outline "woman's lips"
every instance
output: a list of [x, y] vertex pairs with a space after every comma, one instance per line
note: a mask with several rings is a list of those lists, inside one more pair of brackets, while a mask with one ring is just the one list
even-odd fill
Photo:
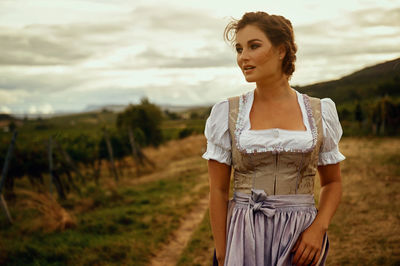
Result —
[[254, 66], [247, 66], [243, 68], [244, 73], [247, 74], [252, 72], [255, 68]]

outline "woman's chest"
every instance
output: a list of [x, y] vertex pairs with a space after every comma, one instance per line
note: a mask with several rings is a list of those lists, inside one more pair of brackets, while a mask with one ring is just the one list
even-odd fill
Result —
[[305, 131], [306, 127], [304, 124], [302, 110], [297, 101], [281, 104], [258, 104], [254, 102], [251, 106], [247, 106], [246, 110], [247, 109], [251, 109], [245, 113], [249, 122], [251, 130], [257, 130], [272, 129], [277, 128], [286, 130]]

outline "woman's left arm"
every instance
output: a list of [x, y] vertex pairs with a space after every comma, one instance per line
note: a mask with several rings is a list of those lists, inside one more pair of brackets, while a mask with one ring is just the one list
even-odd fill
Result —
[[293, 263], [296, 265], [309, 265], [311, 262], [313, 266], [318, 262], [321, 252], [323, 237], [328, 228], [332, 218], [338, 207], [342, 194], [340, 163], [332, 164], [318, 166], [318, 171], [319, 173], [321, 186], [319, 202], [319, 207], [317, 215], [312, 224], [307, 229], [303, 231], [292, 250], [295, 254], [293, 258]]

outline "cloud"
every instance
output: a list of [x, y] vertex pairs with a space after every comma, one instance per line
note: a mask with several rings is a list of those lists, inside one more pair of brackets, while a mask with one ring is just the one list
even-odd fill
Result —
[[28, 96], [30, 94], [23, 90], [16, 90], [11, 92], [0, 88], [0, 104], [11, 104], [20, 103], [22, 99]]
[[397, 22], [400, 21], [400, 8], [396, 9], [381, 9], [366, 9], [351, 12], [340, 21], [326, 20], [300, 26], [295, 28], [295, 33], [299, 48], [299, 53], [302, 57], [311, 59], [317, 57], [330, 58], [345, 57], [349, 59], [357, 57], [361, 55], [396, 55], [400, 55], [400, 49], [398, 44], [400, 41], [400, 24]]
[[28, 113], [31, 114], [53, 114], [54, 112], [54, 110], [51, 104], [47, 103], [37, 106], [35, 105], [31, 105], [29, 108]]
[[67, 89], [84, 83], [92, 78], [87, 76], [85, 73], [79, 73], [79, 70], [74, 70], [62, 69], [59, 71], [56, 69], [47, 69], [41, 73], [30, 73], [29, 69], [25, 69], [25, 71], [0, 70], [0, 90], [23, 90], [30, 93], [49, 93]]
[[358, 26], [363, 27], [386, 26], [391, 27], [400, 28], [400, 8], [389, 9], [375, 8], [369, 8], [361, 10], [352, 12], [352, 21]]
[[184, 9], [172, 6], [166, 8], [163, 6], [156, 6], [140, 6], [131, 11], [133, 21], [132, 22], [140, 26], [144, 26], [157, 32], [159, 31], [163, 31], [194, 33], [199, 33], [199, 31], [211, 31], [215, 30], [216, 26], [221, 25], [222, 21], [221, 20], [195, 9], [186, 8]]
[[227, 49], [222, 50], [220, 49], [210, 49], [202, 48], [195, 52], [198, 55], [194, 56], [181, 56], [177, 55], [173, 56], [164, 54], [152, 48], [148, 47], [147, 49], [140, 53], [135, 56], [135, 60], [131, 63], [127, 65], [125, 63], [125, 67], [139, 68], [148, 67], [155, 68], [153, 67], [166, 68], [198, 68], [219, 67], [232, 66], [234, 62], [234, 54]]
[[51, 25], [31, 24], [24, 27], [22, 29], [2, 27], [0, 29], [0, 48], [2, 52], [0, 55], [0, 65], [23, 65], [27, 66], [66, 65], [73, 65], [95, 56], [107, 49], [118, 44], [115, 40], [117, 35], [128, 29], [127, 24], [120, 21], [105, 23], [78, 23], [63, 25]]
[[73, 64], [91, 56], [91, 52], [76, 49], [72, 43], [67, 43], [60, 40], [54, 39], [54, 37], [43, 36], [26, 31], [18, 31], [12, 32], [8, 31], [0, 33], [0, 48], [2, 52], [0, 55], [0, 65], [24, 65], [28, 66], [47, 65], [64, 65]]
[[0, 108], [0, 113], [12, 114], [11, 113], [11, 109], [8, 107], [4, 105], [3, 104]]

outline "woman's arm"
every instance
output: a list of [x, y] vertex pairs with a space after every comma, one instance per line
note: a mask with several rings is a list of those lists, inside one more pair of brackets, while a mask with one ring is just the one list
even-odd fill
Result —
[[293, 259], [293, 263], [297, 265], [307, 265], [312, 262], [312, 265], [315, 265], [319, 259], [321, 252], [321, 248], [324, 234], [328, 229], [328, 227], [341, 199], [342, 193], [340, 163], [335, 164], [331, 164], [320, 166], [318, 168], [321, 186], [319, 202], [319, 209], [316, 217], [313, 222], [300, 236], [292, 252], [296, 252]]
[[219, 265], [223, 265], [225, 257], [226, 245], [226, 229], [227, 211], [229, 196], [229, 191], [231, 170], [231, 166], [211, 159], [208, 162], [209, 182], [210, 186], [209, 203], [209, 207], [211, 224], [212, 232], [214, 237], [214, 241], [216, 249], [216, 254], [218, 261]]

